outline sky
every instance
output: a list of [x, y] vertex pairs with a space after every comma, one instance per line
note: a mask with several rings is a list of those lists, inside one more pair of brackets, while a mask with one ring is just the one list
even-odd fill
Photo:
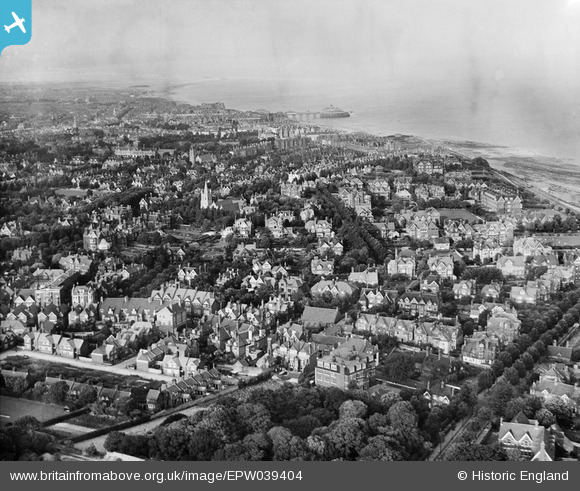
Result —
[[537, 86], [556, 85], [566, 90], [580, 90], [580, 0], [203, 0], [33, 0], [32, 40], [28, 45], [6, 48], [0, 57], [0, 81], [88, 81], [115, 76], [120, 79], [185, 81], [194, 77], [337, 79], [405, 84], [433, 84], [457, 81], [475, 86], [506, 78]]

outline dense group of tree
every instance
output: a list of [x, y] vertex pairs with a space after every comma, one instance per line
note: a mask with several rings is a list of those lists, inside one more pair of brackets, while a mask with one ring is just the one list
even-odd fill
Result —
[[54, 441], [52, 437], [45, 433], [39, 432], [40, 422], [35, 418], [28, 415], [16, 420], [13, 425], [0, 427], [0, 461], [7, 461], [30, 460], [38, 460], [39, 456], [47, 452], [51, 452], [55, 450]]
[[429, 409], [427, 401], [417, 392], [389, 393], [379, 398], [373, 398], [363, 391], [346, 391], [321, 387], [309, 388], [287, 384], [276, 390], [260, 388], [254, 389], [244, 401], [228, 398], [209, 408], [159, 427], [149, 436], [111, 433], [105, 442], [105, 448], [147, 458], [169, 460], [414, 460], [423, 458], [440, 436], [440, 428], [451, 416], [467, 411], [475, 404], [474, 395], [468, 390], [461, 396], [455, 399], [450, 407]]
[[491, 391], [490, 404], [496, 415], [501, 416], [508, 416], [506, 412], [509, 402], [518, 394], [526, 392], [532, 382], [534, 365], [545, 355], [548, 346], [565, 335], [580, 318], [580, 308], [579, 295], [575, 290], [563, 295], [562, 299], [554, 305], [537, 307], [524, 314], [520, 336], [506, 346], [499, 354], [489, 370], [482, 372], [478, 377], [478, 384], [481, 390], [492, 387], [497, 379], [501, 378]]

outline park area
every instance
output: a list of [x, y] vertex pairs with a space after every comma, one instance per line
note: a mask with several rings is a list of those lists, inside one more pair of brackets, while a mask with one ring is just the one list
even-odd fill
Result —
[[26, 399], [20, 399], [2, 395], [0, 398], [0, 425], [4, 426], [15, 421], [20, 418], [26, 416], [31, 416], [42, 422], [65, 414], [64, 407]]

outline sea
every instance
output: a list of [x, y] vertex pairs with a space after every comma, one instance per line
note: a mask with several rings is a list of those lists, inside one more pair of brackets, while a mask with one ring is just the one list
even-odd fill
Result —
[[330, 105], [352, 112], [349, 118], [314, 120], [322, 126], [328, 126], [351, 132], [362, 131], [378, 135], [410, 134], [429, 139], [480, 143], [536, 155], [543, 155], [559, 159], [567, 165], [580, 168], [580, 88], [563, 85], [556, 86], [532, 80], [528, 81], [501, 79], [481, 80], [415, 81], [411, 84], [380, 82], [370, 82], [366, 79], [354, 80], [291, 78], [243, 79], [211, 78], [201, 79], [172, 88], [170, 94], [173, 99], [193, 104], [205, 102], [224, 102], [226, 107], [243, 110], [294, 111], [319, 111]]

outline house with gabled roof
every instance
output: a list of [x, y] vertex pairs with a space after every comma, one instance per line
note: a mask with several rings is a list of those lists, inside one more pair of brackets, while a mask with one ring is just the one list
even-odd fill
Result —
[[83, 338], [76, 338], [62, 338], [57, 348], [56, 354], [63, 357], [72, 359], [82, 357], [87, 357], [89, 354], [89, 343]]
[[497, 240], [492, 238], [481, 238], [474, 241], [473, 248], [473, 258], [477, 258], [479, 256], [480, 261], [495, 261], [503, 252], [503, 248]]
[[163, 405], [163, 391], [156, 389], [149, 389], [149, 390], [146, 396], [146, 405], [148, 410], [152, 412], [158, 411]]
[[35, 341], [36, 343], [36, 349], [41, 352], [47, 354], [56, 354], [57, 350], [62, 338], [62, 336], [58, 334], [51, 334], [41, 333]]
[[574, 353], [574, 348], [567, 346], [557, 346], [554, 340], [554, 344], [547, 347], [547, 351], [546, 354], [549, 359], [559, 362], [571, 362], [572, 357]]
[[432, 273], [424, 277], [420, 284], [420, 290], [426, 292], [430, 292], [436, 294], [440, 291], [440, 287], [441, 279], [437, 274]]
[[460, 328], [459, 324], [448, 325], [436, 320], [419, 320], [415, 325], [412, 342], [418, 345], [429, 345], [440, 350], [447, 355], [458, 347], [460, 334]]
[[315, 220], [310, 220], [305, 223], [305, 228], [308, 233], [316, 235], [317, 238], [332, 239], [334, 235], [331, 223], [326, 220], [322, 219], [323, 220], [313, 219]]
[[316, 343], [297, 340], [295, 341], [283, 341], [280, 343], [272, 343], [272, 355], [276, 357], [280, 357], [284, 366], [293, 371], [302, 372], [308, 368], [313, 367], [318, 356], [318, 350], [315, 344]]
[[530, 394], [536, 396], [540, 397], [546, 401], [559, 401], [563, 403], [571, 409], [573, 413], [580, 413], [580, 388], [577, 383], [574, 385], [564, 383], [558, 380], [552, 380], [545, 378], [544, 379], [534, 382], [530, 388]]
[[42, 333], [38, 332], [27, 332], [23, 337], [24, 345], [24, 349], [28, 351], [36, 350], [37, 346], [37, 342], [38, 338]]
[[334, 261], [330, 260], [323, 260], [317, 257], [314, 257], [311, 262], [311, 270], [312, 274], [321, 276], [325, 275], [329, 275], [334, 273]]
[[118, 341], [114, 337], [110, 336], [105, 342], [96, 348], [91, 352], [91, 359], [93, 363], [101, 364], [108, 363], [115, 363], [118, 359], [120, 355], [121, 347]]
[[469, 280], [463, 280], [453, 285], [453, 293], [456, 299], [460, 299], [464, 297], [471, 297], [475, 294], [476, 282], [474, 278]]
[[179, 304], [187, 309], [189, 315], [200, 317], [216, 312], [219, 307], [213, 292], [208, 292], [191, 288], [182, 288], [177, 284], [165, 284], [158, 290], [151, 291], [150, 299], [154, 301], [163, 302], [170, 304]]
[[548, 255], [552, 253], [552, 248], [549, 246], [544, 246], [539, 240], [534, 237], [524, 237], [520, 238], [514, 239], [513, 248], [513, 254], [517, 256], [520, 254], [525, 257], [532, 256], [544, 255]]
[[502, 272], [504, 276], [514, 276], [517, 278], [524, 278], [525, 274], [525, 269], [526, 265], [524, 256], [501, 256], [497, 261], [496, 267]]
[[439, 312], [440, 300], [438, 295], [429, 293], [408, 291], [402, 294], [397, 301], [399, 308], [402, 312], [417, 316], [428, 315], [436, 316]]
[[440, 382], [442, 383], [431, 386], [430, 381], [423, 392], [423, 396], [428, 402], [430, 407], [439, 406], [448, 406], [451, 402], [452, 398], [461, 390], [461, 387], [448, 384], [443, 381]]
[[378, 288], [363, 288], [361, 291], [358, 302], [362, 311], [366, 311], [375, 307], [383, 306], [396, 305], [396, 301], [398, 297], [398, 292], [395, 290], [389, 290]]
[[531, 420], [526, 417], [521, 412], [510, 422], [506, 422], [501, 419], [498, 437], [499, 444], [506, 450], [517, 450], [529, 460], [544, 460], [553, 461], [555, 458], [555, 441], [550, 429], [540, 425], [537, 420]]
[[443, 278], [447, 278], [456, 279], [453, 273], [454, 269], [454, 262], [452, 256], [433, 256], [428, 259], [427, 265], [431, 271], [436, 273]]
[[355, 329], [362, 331], [369, 331], [373, 333], [377, 333], [386, 334], [392, 331], [397, 320], [396, 318], [377, 314], [360, 313], [355, 323]]
[[358, 283], [364, 285], [368, 287], [378, 287], [379, 281], [378, 272], [376, 268], [367, 268], [363, 271], [355, 271], [353, 266], [349, 275], [348, 280], [349, 282]]
[[498, 282], [493, 282], [488, 285], [484, 286], [481, 291], [481, 297], [484, 299], [492, 299], [494, 302], [498, 300], [501, 293], [501, 286]]
[[403, 274], [410, 278], [414, 278], [416, 269], [416, 261], [415, 257], [414, 252], [410, 251], [401, 251], [401, 255], [396, 248], [395, 251], [395, 258], [388, 263], [387, 268], [388, 275]]
[[543, 295], [540, 286], [537, 285], [537, 282], [528, 281], [525, 286], [515, 286], [511, 287], [510, 294], [510, 299], [514, 302], [518, 304], [535, 304], [540, 298], [544, 299], [548, 296], [544, 286], [543, 291]]
[[495, 313], [492, 309], [492, 313], [487, 320], [486, 330], [488, 333], [493, 335], [503, 343], [506, 344], [514, 340], [519, 334], [521, 326], [521, 320], [519, 320], [516, 314], [509, 313], [496, 310]]
[[332, 280], [321, 280], [310, 289], [313, 296], [321, 296], [325, 294], [329, 294], [333, 297], [346, 297], [344, 296], [352, 297], [358, 294], [359, 289], [357, 285], [348, 282]]
[[319, 330], [329, 325], [337, 323], [342, 317], [337, 307], [333, 309], [309, 306], [306, 306], [302, 314], [301, 319], [303, 325], [306, 329], [315, 330]]
[[461, 359], [463, 362], [479, 366], [490, 366], [496, 358], [500, 350], [500, 342], [498, 338], [491, 334], [481, 331], [475, 331], [472, 336], [464, 336], [463, 345], [461, 348]]

